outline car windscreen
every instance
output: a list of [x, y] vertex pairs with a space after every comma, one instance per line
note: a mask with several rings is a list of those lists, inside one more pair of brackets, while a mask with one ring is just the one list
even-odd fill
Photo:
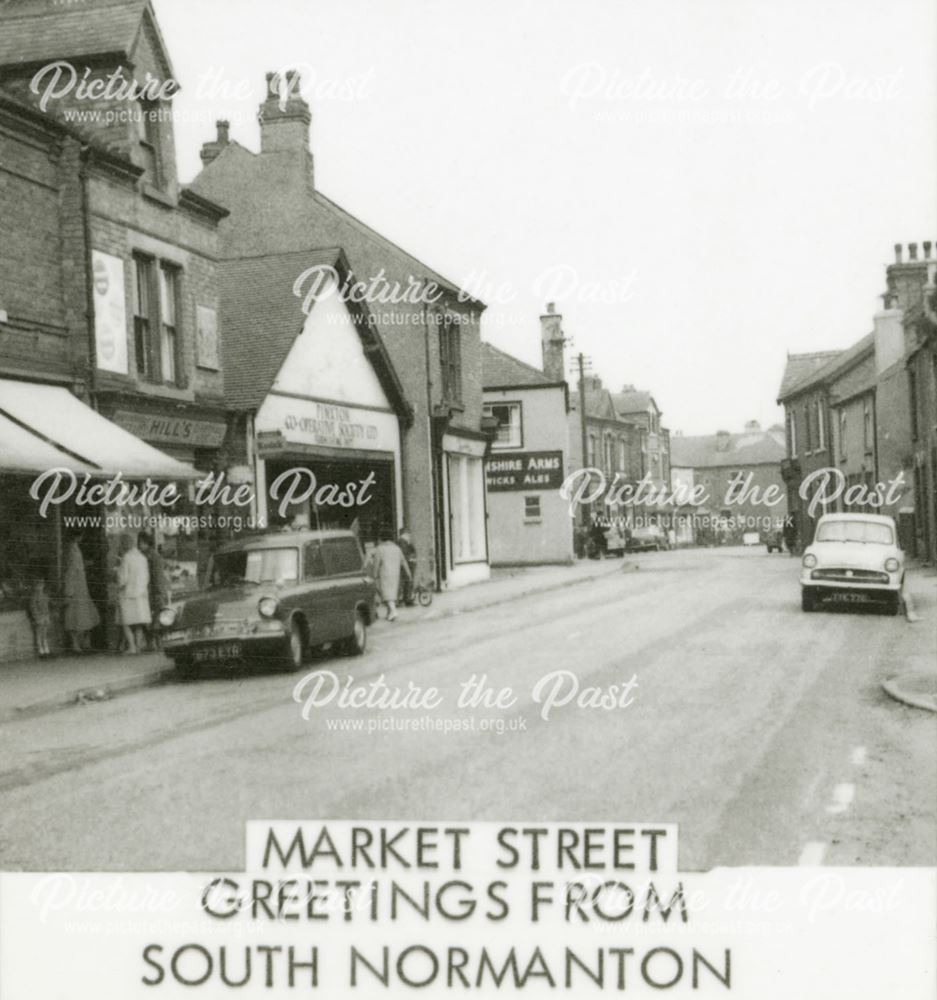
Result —
[[243, 582], [255, 583], [266, 582], [278, 583], [295, 582], [298, 578], [298, 548], [277, 548], [247, 549], [217, 554], [213, 559], [209, 580], [211, 587], [221, 587]]
[[891, 545], [894, 541], [894, 535], [891, 526], [880, 522], [864, 521], [832, 521], [819, 526], [815, 541], [820, 542], [849, 542]]

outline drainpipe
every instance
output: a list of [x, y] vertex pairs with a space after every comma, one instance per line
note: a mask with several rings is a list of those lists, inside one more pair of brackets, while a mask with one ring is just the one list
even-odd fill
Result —
[[424, 344], [426, 379], [426, 423], [428, 435], [428, 450], [430, 470], [430, 490], [433, 548], [432, 561], [435, 589], [439, 591], [441, 584], [441, 573], [439, 563], [440, 548], [438, 535], [440, 531], [438, 509], [439, 486], [433, 420], [433, 386], [431, 360], [429, 320], [425, 295], [428, 279], [424, 277], [421, 281], [421, 314], [424, 331]]
[[92, 407], [97, 410], [96, 346], [95, 327], [94, 285], [92, 255], [93, 251], [90, 216], [90, 203], [86, 162], [89, 147], [85, 145], [80, 148], [81, 164], [79, 172], [83, 236], [85, 255], [86, 317], [88, 349], [88, 390]]

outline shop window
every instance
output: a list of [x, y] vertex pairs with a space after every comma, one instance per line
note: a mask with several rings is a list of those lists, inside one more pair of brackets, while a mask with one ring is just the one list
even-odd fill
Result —
[[524, 514], [525, 523], [538, 522], [542, 520], [541, 499], [539, 495], [524, 496], [525, 507]]
[[484, 561], [486, 557], [486, 534], [484, 496], [484, 475], [482, 459], [464, 455], [450, 454], [448, 458], [451, 541], [452, 560], [454, 564]]
[[484, 415], [494, 417], [498, 422], [496, 437], [492, 447], [496, 450], [523, 447], [522, 422], [522, 406], [518, 401], [510, 403], [486, 404], [483, 408]]
[[324, 553], [326, 570], [331, 575], [351, 573], [361, 573], [363, 564], [361, 552], [356, 540], [351, 537], [329, 538], [322, 542]]
[[441, 318], [439, 340], [443, 399], [452, 403], [461, 403], [462, 397], [461, 333], [459, 323], [454, 316], [447, 314]]
[[319, 579], [326, 576], [326, 572], [325, 563], [322, 551], [321, 545], [318, 541], [307, 544], [304, 549], [304, 579], [309, 580]]

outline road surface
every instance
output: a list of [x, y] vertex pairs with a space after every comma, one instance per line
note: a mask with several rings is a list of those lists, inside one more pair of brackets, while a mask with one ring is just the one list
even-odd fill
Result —
[[[306, 721], [292, 691], [303, 675], [224, 676], [145, 690], [0, 726], [0, 868], [40, 870], [236, 870], [243, 867], [244, 822], [249, 819], [372, 819], [678, 822], [681, 870], [692, 871], [719, 865], [923, 865], [935, 862], [937, 732], [932, 715], [894, 703], [880, 688], [880, 681], [903, 667], [933, 662], [937, 641], [929, 625], [867, 612], [800, 612], [796, 560], [757, 548], [650, 553], [636, 557], [638, 570], [432, 622], [383, 622], [372, 629], [364, 658], [321, 658], [309, 666], [366, 685], [381, 675], [389, 687], [438, 687], [442, 706], [396, 710], [312, 708]], [[620, 685], [612, 710], [559, 705], [543, 720], [545, 687], [533, 698], [538, 680], [557, 671], [570, 671], [582, 689]], [[510, 687], [517, 702], [505, 708], [458, 709], [459, 685], [484, 673], [491, 688]], [[429, 726], [463, 727], [447, 734]]]

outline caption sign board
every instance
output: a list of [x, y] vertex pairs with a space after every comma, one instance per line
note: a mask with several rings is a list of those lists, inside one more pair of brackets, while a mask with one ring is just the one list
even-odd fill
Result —
[[544, 451], [542, 452], [519, 452], [502, 455], [493, 455], [486, 465], [487, 487], [490, 492], [550, 489], [558, 489], [563, 483], [563, 457], [561, 451]]

